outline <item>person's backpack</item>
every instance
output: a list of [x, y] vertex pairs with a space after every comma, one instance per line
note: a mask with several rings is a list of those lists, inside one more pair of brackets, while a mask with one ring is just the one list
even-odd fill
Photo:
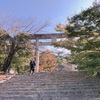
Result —
[[31, 65], [35, 66], [35, 62], [33, 61], [30, 62]]

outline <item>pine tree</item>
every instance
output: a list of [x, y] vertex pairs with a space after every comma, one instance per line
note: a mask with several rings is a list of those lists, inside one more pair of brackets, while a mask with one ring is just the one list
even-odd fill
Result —
[[68, 60], [72, 63], [76, 64], [77, 65], [79, 70], [84, 70], [89, 72], [94, 75], [97, 75], [95, 74], [100, 73], [100, 3], [96, 3], [96, 4], [91, 7], [90, 7], [87, 9], [78, 14], [77, 14], [70, 18], [68, 18], [68, 22], [67, 25], [64, 26], [65, 32], [67, 34], [68, 38], [64, 41], [60, 41], [60, 42], [55, 45], [58, 46], [64, 47], [70, 50], [71, 50], [72, 54], [71, 53], [70, 60]]

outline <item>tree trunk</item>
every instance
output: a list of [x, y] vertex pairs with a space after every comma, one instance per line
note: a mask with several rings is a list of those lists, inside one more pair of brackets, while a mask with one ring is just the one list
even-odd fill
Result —
[[11, 65], [11, 62], [16, 52], [16, 49], [15, 42], [12, 42], [10, 51], [8, 55], [5, 59], [3, 66], [3, 71], [6, 72], [7, 70], [8, 68], [9, 70], [9, 66]]
[[3, 71], [6, 72], [7, 70], [8, 68], [9, 70], [9, 66], [11, 65], [11, 62], [16, 52], [16, 49], [12, 48], [11, 49], [8, 55], [5, 59], [3, 67]]

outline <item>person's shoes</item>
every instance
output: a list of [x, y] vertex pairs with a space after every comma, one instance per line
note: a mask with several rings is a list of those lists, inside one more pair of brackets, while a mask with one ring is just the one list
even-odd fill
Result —
[[34, 75], [34, 73], [31, 74]]

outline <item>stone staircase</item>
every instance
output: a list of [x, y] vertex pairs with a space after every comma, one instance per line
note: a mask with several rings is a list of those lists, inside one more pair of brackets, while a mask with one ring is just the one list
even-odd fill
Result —
[[5, 82], [0, 84], [0, 100], [100, 100], [100, 77], [88, 77], [86, 73], [85, 72], [81, 72], [73, 71], [75, 72], [69, 71], [71, 72], [63, 71], [58, 71], [56, 72], [47, 72], [37, 73], [34, 75], [24, 74], [26, 75], [16, 75], [12, 78], [9, 80]]

